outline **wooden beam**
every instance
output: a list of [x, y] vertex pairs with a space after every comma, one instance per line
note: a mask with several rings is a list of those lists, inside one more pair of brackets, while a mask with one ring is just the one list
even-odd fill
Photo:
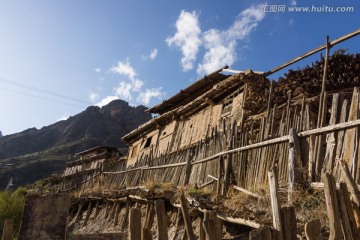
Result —
[[[268, 76], [286, 67], [303, 59], [316, 53], [325, 49], [326, 49], [327, 45], [328, 44], [324, 44], [296, 58], [277, 67], [269, 71], [264, 73], [264, 76]], [[360, 29], [358, 29], [354, 31], [341, 37], [336, 39], [329, 43], [330, 47], [347, 40], [360, 34]]]
[[245, 189], [238, 186], [233, 186], [233, 188], [248, 195], [249, 195], [258, 199], [262, 199], [263, 198], [259, 195]]
[[360, 125], [360, 119], [352, 121], [350, 121], [328, 126], [314, 129], [306, 131], [300, 132], [298, 134], [299, 137], [306, 137], [312, 135], [316, 135], [324, 133], [332, 132], [334, 131], [341, 130], [358, 126]]
[[222, 220], [232, 223], [248, 226], [254, 228], [259, 228], [261, 226], [260, 224], [253, 221], [248, 220], [241, 218], [235, 218], [224, 215], [226, 214], [217, 213], [217, 217]]

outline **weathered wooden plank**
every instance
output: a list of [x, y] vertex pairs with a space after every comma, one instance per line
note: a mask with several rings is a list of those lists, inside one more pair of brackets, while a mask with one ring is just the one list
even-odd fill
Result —
[[351, 202], [350, 197], [347, 186], [344, 182], [340, 183], [340, 188], [342, 191], [344, 199], [344, 204], [345, 202], [348, 218], [352, 231], [353, 235], [353, 239], [360, 239], [360, 237], [359, 230], [357, 226], [353, 209], [353, 206]]
[[164, 202], [162, 199], [158, 199], [154, 201], [154, 203], [155, 209], [157, 222], [157, 226], [158, 240], [168, 240], [167, 228], [168, 226], [167, 222], [167, 218], [165, 208]]
[[324, 133], [332, 132], [333, 131], [342, 130], [355, 127], [360, 125], [360, 119], [357, 120], [344, 122], [345, 123], [339, 123], [334, 125], [318, 128], [306, 131], [300, 132], [298, 134], [299, 137], [304, 137], [312, 135], [316, 135]]
[[297, 240], [297, 225], [295, 212], [295, 208], [293, 206], [289, 206], [287, 207], [283, 207], [281, 208], [281, 212], [283, 224], [282, 231], [283, 239], [288, 240]]
[[281, 210], [280, 212], [281, 205], [279, 197], [278, 188], [278, 177], [277, 168], [275, 165], [268, 173], [269, 182], [270, 190], [271, 202], [273, 218], [273, 223], [274, 229], [278, 231], [280, 235], [280, 239], [282, 239], [282, 229]]
[[84, 221], [83, 226], [86, 226], [88, 222], [90, 215], [92, 211], [92, 201], [90, 201], [88, 205], [88, 206], [86, 214]]
[[125, 230], [127, 228], [128, 224], [129, 212], [130, 212], [131, 204], [130, 200], [127, 200], [126, 208], [125, 213], [123, 217], [123, 219], [121, 225], [121, 230]]
[[238, 186], [233, 186], [233, 188], [248, 195], [249, 195], [258, 199], [259, 199], [263, 198], [259, 195], [250, 191], [245, 189]]
[[215, 212], [213, 211], [209, 211], [205, 210], [204, 213], [204, 218], [203, 223], [204, 227], [207, 237], [207, 239], [212, 240], [217, 240], [222, 239], [221, 224], [220, 220], [217, 217]]
[[136, 208], [132, 208], [130, 211], [129, 216], [129, 221], [128, 226], [129, 224], [129, 230], [128, 239], [131, 240], [141, 240], [141, 231], [139, 231], [141, 228], [141, 213], [140, 209]]
[[302, 166], [301, 153], [300, 146], [300, 142], [293, 128], [291, 128], [289, 132], [289, 147], [288, 168], [288, 201], [291, 202], [293, 201], [293, 196], [295, 189], [295, 183], [297, 182], [301, 182], [302, 179], [300, 179], [301, 174], [299, 172]]
[[351, 193], [352, 198], [358, 207], [359, 209], [360, 205], [360, 191], [351, 175], [350, 171], [346, 163], [344, 162], [342, 162], [341, 167], [342, 172], [342, 176], [346, 183]]
[[252, 221], [241, 218], [235, 218], [224, 215], [226, 214], [217, 213], [217, 217], [222, 220], [232, 223], [248, 226], [254, 228], [259, 228], [261, 225], [259, 223]]
[[342, 189], [337, 189], [337, 193], [339, 202], [339, 207], [341, 220], [343, 235], [344, 236], [346, 240], [354, 240], [352, 230], [349, 218], [348, 213], [346, 206], [344, 194]]
[[[343, 157], [343, 161], [347, 163], [349, 167], [352, 171], [353, 176], [355, 176], [355, 167], [354, 163], [355, 163], [354, 157], [357, 157], [357, 154], [355, 154], [356, 148], [355, 144], [357, 143], [356, 134], [357, 136], [357, 129], [354, 128], [346, 130], [344, 143], [345, 149]], [[351, 121], [359, 119], [359, 88], [355, 86], [353, 93], [352, 100], [350, 106], [348, 121]]]
[[336, 240], [341, 239], [341, 224], [339, 220], [340, 218], [340, 210], [338, 204], [338, 200], [337, 196], [335, 180], [333, 176], [327, 173], [324, 173], [322, 177], [322, 181], [324, 182], [324, 191], [327, 209], [328, 214], [329, 222], [330, 233], [329, 240]]
[[184, 220], [185, 230], [186, 228], [187, 238], [190, 240], [195, 240], [195, 236], [192, 228], [192, 224], [188, 210], [187, 202], [184, 195], [183, 191], [181, 191], [180, 195], [180, 199], [182, 215]]
[[[330, 132], [326, 137], [326, 151], [325, 155], [323, 168], [323, 172], [326, 172], [331, 173], [335, 164], [335, 157], [336, 143], [335, 132]], [[337, 93], [333, 95], [331, 113], [329, 124], [330, 125], [335, 125], [337, 121], [338, 115], [339, 98], [339, 94]]]

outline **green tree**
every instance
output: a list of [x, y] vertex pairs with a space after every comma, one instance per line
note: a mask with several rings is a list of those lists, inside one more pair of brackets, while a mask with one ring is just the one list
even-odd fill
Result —
[[21, 187], [14, 191], [1, 191], [0, 194], [0, 235], [2, 234], [3, 226], [5, 220], [8, 219], [12, 219], [14, 222], [13, 230], [14, 234], [15, 237], [16, 235], [17, 237], [21, 221], [22, 213], [22, 212], [25, 200], [25, 197], [27, 193], [26, 188], [22, 187]]

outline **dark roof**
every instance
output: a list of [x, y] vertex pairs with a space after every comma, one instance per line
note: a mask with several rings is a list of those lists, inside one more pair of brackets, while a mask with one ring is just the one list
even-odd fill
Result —
[[96, 147], [82, 151], [83, 152], [79, 152], [75, 154], [75, 157], [81, 155], [91, 152], [98, 149], [100, 150], [101, 149], [108, 151], [115, 151], [119, 152], [117, 148], [116, 147], [102, 146], [98, 146]]
[[254, 73], [251, 71], [247, 71], [244, 73], [240, 73], [233, 76], [229, 76], [224, 80], [215, 85], [209, 90], [198, 97], [192, 101], [177, 108], [169, 111], [157, 117], [152, 119], [126, 135], [122, 139], [128, 144], [130, 144], [137, 139], [157, 127], [157, 125], [162, 125], [166, 124], [173, 119], [174, 116], [181, 116], [185, 117], [190, 115], [206, 106], [208, 104], [207, 99], [214, 100], [216, 101], [224, 96], [225, 96], [244, 84], [246, 82], [252, 82], [252, 77], [259, 74]]
[[224, 67], [208, 75], [189, 86], [170, 98], [155, 106], [146, 110], [145, 112], [162, 114], [166, 112], [170, 111], [180, 106], [185, 105], [203, 94], [212, 88], [216, 84], [229, 77], [229, 75], [225, 75], [220, 73], [223, 69], [227, 69], [229, 67], [224, 65]]

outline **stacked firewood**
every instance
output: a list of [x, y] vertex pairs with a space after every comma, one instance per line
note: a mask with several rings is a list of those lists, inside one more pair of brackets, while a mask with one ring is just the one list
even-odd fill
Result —
[[[293, 93], [293, 97], [301, 93], [305, 93], [311, 95], [316, 95], [320, 93], [324, 71], [324, 64], [325, 60], [322, 56], [320, 60], [301, 69], [293, 70], [289, 70], [284, 77], [279, 78], [274, 89], [274, 94], [275, 96], [274, 101], [280, 103], [286, 102], [287, 97], [287, 93], [290, 89]], [[341, 49], [334, 52], [332, 56], [329, 58], [328, 77], [326, 81], [326, 91], [337, 90], [354, 87], [360, 85], [360, 53], [353, 54], [347, 53], [345, 49]]]

